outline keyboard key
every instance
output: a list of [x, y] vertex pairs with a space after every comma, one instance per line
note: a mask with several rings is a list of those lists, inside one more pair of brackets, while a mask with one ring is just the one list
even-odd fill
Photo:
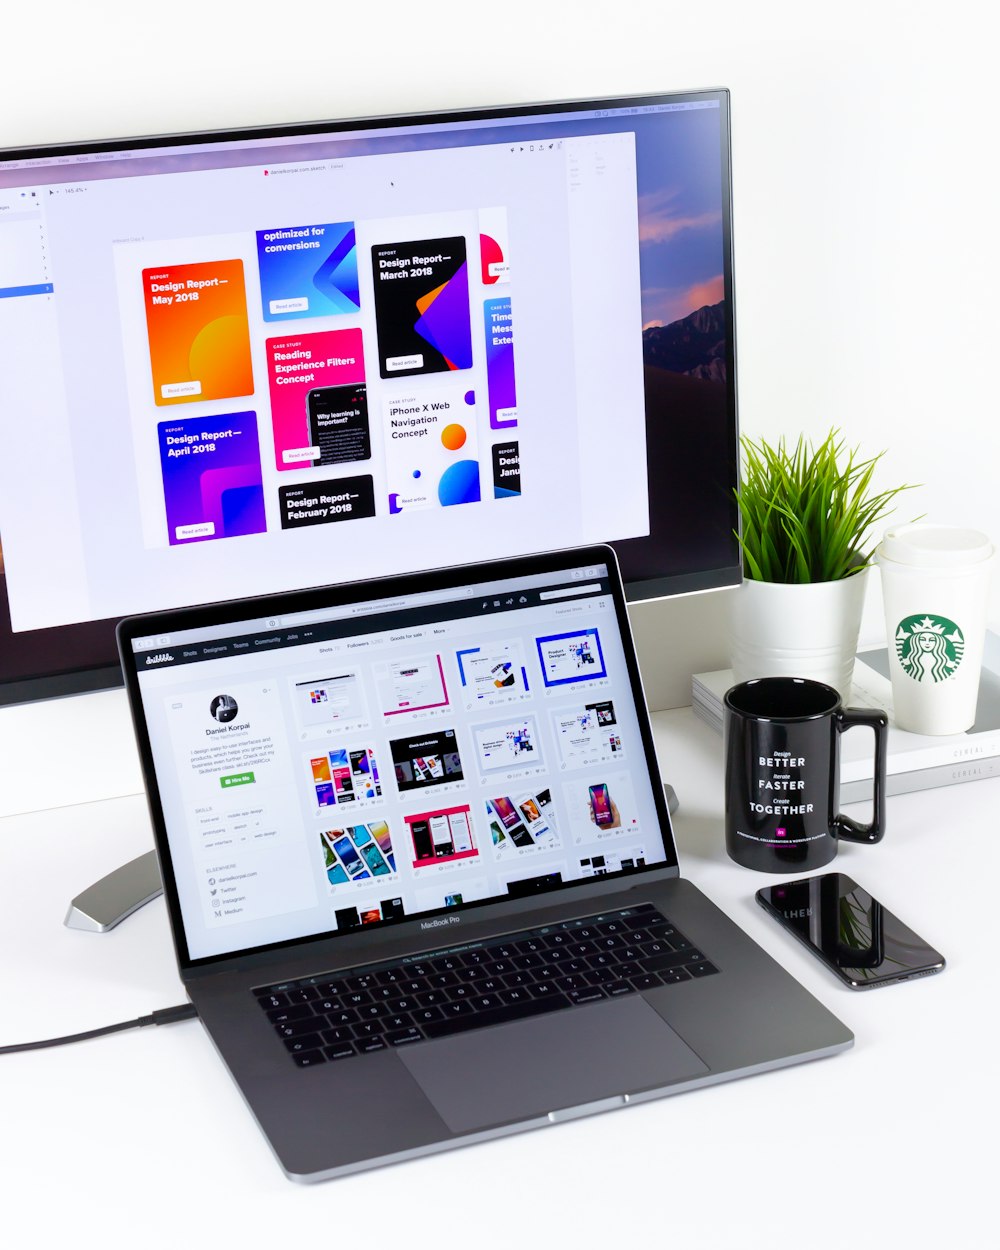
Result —
[[[423, 1035], [419, 1029], [414, 1026], [385, 1034], [385, 1040], [389, 1045], [397, 1047], [417, 1042], [423, 1040]], [[439, 1024], [444, 1022], [439, 1022], [438, 1025], [432, 1025], [427, 1027], [439, 1027]]]
[[472, 1002], [466, 999], [458, 999], [444, 1004], [442, 1009], [446, 1018], [451, 1018], [472, 1014], [474, 1010]]
[[258, 1000], [263, 1008], [268, 1011], [278, 1008], [287, 1006], [289, 1002], [287, 995], [280, 993], [265, 993], [258, 995]]
[[431, 961], [430, 967], [434, 973], [438, 974], [451, 972], [455, 972], [465, 966], [464, 960], [461, 955], [448, 955]]
[[517, 1003], [527, 1001], [531, 998], [526, 988], [512, 988], [502, 990], [499, 996], [502, 1001], [506, 1003]]
[[331, 996], [323, 996], [313, 1001], [310, 1005], [315, 1014], [327, 1014], [332, 1011], [339, 1009], [342, 1005], [339, 998]]
[[328, 1060], [334, 1061], [352, 1057], [357, 1054], [354, 1044], [350, 1042], [342, 1042], [326, 1047], [323, 1053]]
[[682, 982], [690, 979], [690, 973], [688, 969], [684, 968], [671, 969], [659, 974], [662, 981], [666, 984], [672, 984]]
[[316, 1014], [308, 1004], [298, 1004], [269, 1010], [268, 1017], [273, 1024], [282, 1024], [297, 1020], [314, 1018]]
[[[326, 1029], [319, 1035], [324, 1043], [330, 1045], [352, 1040], [357, 1035], [354, 1030], [367, 1028], [369, 1026], [363, 1025]], [[287, 1039], [286, 1045], [290, 1044]]]
[[444, 1009], [439, 1006], [420, 1007], [412, 1013], [414, 1024], [421, 1026], [435, 1020], [443, 1019], [445, 1015]]
[[617, 971], [609, 967], [598, 967], [585, 974], [585, 978], [591, 985], [603, 985], [619, 979]]
[[686, 966], [686, 970], [691, 977], [700, 977], [717, 973], [718, 969], [708, 961], [703, 961], [698, 963]]
[[283, 1039], [286, 1048], [292, 1053], [299, 1053], [320, 1048], [322, 1040], [320, 1033], [311, 1033], [297, 1037], [287, 1037]]
[[387, 1033], [410, 1028], [413, 1022], [411, 1015], [405, 1012], [401, 1012], [386, 1017], [382, 1023]]
[[369, 1037], [358, 1042], [357, 1045], [359, 1053], [370, 1053], [379, 1050], [383, 1050], [387, 1049], [386, 1043], [382, 1037]]
[[301, 987], [296, 989], [289, 991], [288, 996], [289, 1001], [294, 1004], [308, 1003], [319, 997], [319, 991], [313, 987]]
[[604, 987], [608, 995], [612, 997], [620, 996], [637, 992], [629, 981], [621, 980], [609, 983]]
[[283, 1037], [296, 1037], [314, 1033], [323, 1027], [324, 1017], [318, 1017], [311, 1014], [309, 1020], [297, 1020], [284, 1023], [276, 1026], [278, 1033]]
[[583, 1004], [591, 1002], [603, 1000], [606, 996], [604, 990], [599, 987], [592, 986], [583, 989], [570, 991], [567, 996], [573, 1004]]
[[336, 1041], [358, 1039], [381, 1036], [385, 1030], [383, 1021], [379, 1020], [363, 1021], [351, 1027], [351, 1029], [333, 1030], [329, 1031], [343, 1035], [329, 1040]]
[[293, 1059], [297, 1066], [303, 1068], [311, 1066], [316, 1066], [326, 1061], [323, 1052], [319, 1050], [311, 1050], [293, 1054]]
[[633, 985], [639, 991], [657, 988], [663, 984], [660, 977], [653, 973], [647, 973], [630, 979]]
[[330, 1027], [339, 1027], [352, 1024], [357, 1023], [360, 1018], [358, 1011], [352, 1008], [345, 1008], [327, 1014], [327, 1019]]

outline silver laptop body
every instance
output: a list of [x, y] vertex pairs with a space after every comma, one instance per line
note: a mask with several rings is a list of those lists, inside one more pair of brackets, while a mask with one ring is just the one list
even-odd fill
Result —
[[614, 551], [593, 547], [130, 618], [119, 626], [119, 641], [182, 980], [214, 1044], [289, 1178], [306, 1181], [328, 1178], [835, 1053], [853, 1044], [853, 1035], [680, 874]]

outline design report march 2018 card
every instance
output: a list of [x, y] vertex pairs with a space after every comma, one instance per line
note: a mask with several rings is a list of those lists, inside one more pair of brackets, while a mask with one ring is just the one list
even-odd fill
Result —
[[471, 368], [472, 364], [471, 324], [465, 238], [455, 237], [380, 244], [371, 247], [380, 372], [383, 379]]

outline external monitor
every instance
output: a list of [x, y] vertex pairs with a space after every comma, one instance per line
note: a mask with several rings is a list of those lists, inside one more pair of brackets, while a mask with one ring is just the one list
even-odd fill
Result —
[[708, 91], [45, 146], [0, 154], [0, 702], [101, 687], [117, 680], [113, 625], [124, 614], [598, 541], [614, 543], [632, 600], [732, 584], [739, 578], [734, 495], [737, 458], [731, 251], [728, 94]]

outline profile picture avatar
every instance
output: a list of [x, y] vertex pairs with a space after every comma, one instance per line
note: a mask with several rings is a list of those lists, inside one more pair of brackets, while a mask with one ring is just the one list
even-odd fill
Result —
[[238, 706], [236, 700], [228, 694], [221, 694], [214, 697], [210, 705], [210, 713], [215, 720], [224, 724], [233, 721], [238, 713]]

